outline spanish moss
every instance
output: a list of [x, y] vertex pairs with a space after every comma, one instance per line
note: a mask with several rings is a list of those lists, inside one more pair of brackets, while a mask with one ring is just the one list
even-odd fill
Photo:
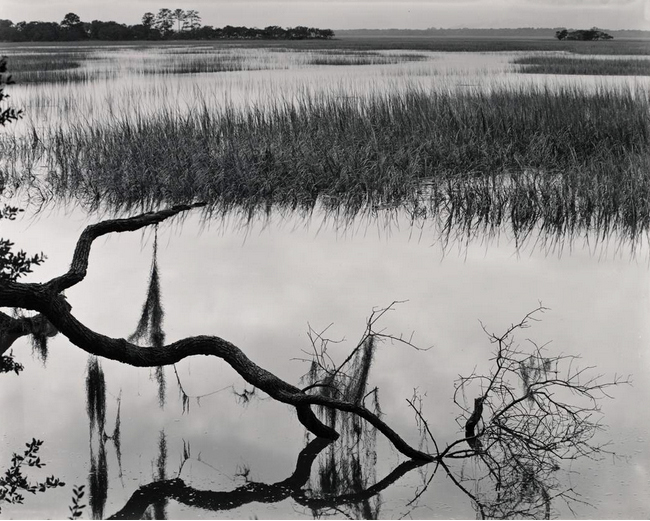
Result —
[[[141, 316], [135, 331], [129, 338], [129, 341], [136, 342], [144, 340], [154, 347], [159, 348], [164, 345], [165, 337], [163, 326], [164, 311], [162, 306], [162, 302], [157, 257], [158, 253], [157, 226], [156, 226], [148, 287], [146, 299], [142, 309]], [[158, 384], [158, 397], [159, 405], [162, 409], [165, 405], [166, 393], [166, 384], [164, 372], [164, 368], [160, 366], [155, 368], [155, 379]]]
[[104, 374], [97, 356], [91, 355], [88, 357], [86, 384], [87, 412], [89, 420], [90, 432], [97, 432], [100, 436], [104, 433], [106, 409], [106, 387]]

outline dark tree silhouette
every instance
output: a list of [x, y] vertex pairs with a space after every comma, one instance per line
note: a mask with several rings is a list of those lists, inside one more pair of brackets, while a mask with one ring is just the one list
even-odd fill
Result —
[[568, 31], [566, 28], [555, 32], [555, 37], [559, 40], [572, 40], [585, 41], [608, 40], [614, 39], [613, 37], [607, 33], [595, 27], [588, 30], [576, 30]]

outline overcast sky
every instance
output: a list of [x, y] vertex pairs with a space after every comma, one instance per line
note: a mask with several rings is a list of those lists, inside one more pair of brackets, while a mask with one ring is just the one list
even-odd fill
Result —
[[363, 28], [411, 28], [416, 29], [432, 27], [456, 28], [461, 27], [560, 27], [588, 28], [594, 26], [606, 29], [650, 29], [650, 0], [351, 0], [83, 0], [0, 0], [0, 18], [8, 18], [15, 22], [23, 20], [60, 21], [67, 12], [76, 12], [83, 21], [112, 20], [129, 24], [138, 24], [144, 11], [157, 12], [161, 7], [199, 10], [204, 24], [221, 27], [228, 24], [263, 27], [269, 25], [291, 26], [304, 25], [336, 29]]

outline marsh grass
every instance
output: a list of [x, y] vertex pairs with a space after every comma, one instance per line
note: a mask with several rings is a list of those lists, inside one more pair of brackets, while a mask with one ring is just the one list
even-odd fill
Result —
[[506, 225], [521, 237], [537, 229], [550, 236], [572, 236], [591, 230], [604, 236], [615, 231], [632, 239], [650, 228], [650, 104], [644, 91], [601, 89], [588, 94], [574, 86], [554, 91], [543, 89], [500, 90], [454, 94], [419, 90], [361, 98], [304, 95], [294, 103], [277, 103], [269, 109], [230, 110], [219, 112], [207, 109], [187, 114], [166, 110], [148, 118], [137, 114], [117, 119], [102, 127], [78, 125], [66, 130], [54, 130], [47, 136], [4, 139], [4, 168], [7, 184], [29, 186], [56, 199], [75, 202], [94, 210], [131, 211], [201, 199], [209, 203], [209, 213], [234, 214], [250, 219], [276, 212], [296, 212], [307, 216], [317, 207], [344, 221], [361, 214], [375, 215], [384, 211], [405, 210], [415, 219], [436, 219], [446, 234], [493, 230]]
[[[193, 74], [238, 71], [275, 70], [314, 65], [356, 65], [389, 64], [425, 60], [426, 56], [406, 53], [387, 54], [373, 51], [324, 51], [283, 49], [283, 56], [261, 49], [191, 45], [185, 48], [163, 47], [142, 53], [132, 49], [119, 47], [109, 52], [71, 52], [17, 53], [11, 56], [11, 65], [15, 81], [21, 84], [88, 82], [98, 79], [113, 78], [131, 73], [153, 75]], [[107, 62], [101, 67], [87, 67], [85, 62], [101, 60]]]
[[584, 58], [553, 56], [532, 56], [515, 59], [513, 63], [518, 66], [518, 72], [536, 74], [596, 75], [611, 75], [650, 76], [650, 60], [641, 58]]
[[179, 54], [166, 57], [163, 63], [151, 61], [144, 64], [141, 71], [147, 74], [191, 74], [253, 70], [278, 69], [278, 65], [269, 60], [265, 60], [258, 56], [253, 57], [242, 54], [216, 52], [218, 53], [201, 53], [197, 55]]
[[69, 77], [85, 77], [85, 75], [69, 74], [82, 66], [77, 56], [72, 55], [68, 56], [61, 56], [54, 60], [48, 55], [18, 55], [13, 57], [11, 62], [12, 68], [12, 79], [18, 83], [39, 83], [65, 81]]
[[88, 81], [94, 77], [84, 67], [84, 62], [93, 58], [91, 53], [86, 51], [78, 52], [46, 52], [32, 53], [22, 52], [13, 54], [8, 57], [11, 68], [12, 80], [19, 84], [30, 84], [76, 82]]
[[252, 49], [216, 49], [201, 49], [196, 53], [191, 53], [178, 49], [165, 49], [160, 55], [164, 60], [148, 60], [143, 63], [142, 70], [147, 74], [193, 74], [200, 73], [287, 69], [315, 65], [319, 66], [362, 65], [382, 65], [425, 60], [427, 56], [407, 53], [389, 54], [371, 51], [297, 51], [284, 49], [280, 54]]
[[309, 65], [324, 66], [344, 66], [367, 65], [381, 65], [394, 64], [415, 61], [422, 61], [428, 58], [422, 55], [401, 53], [402, 54], [383, 54], [372, 52], [328, 52], [330, 53], [321, 52], [308, 59], [306, 63]]
[[607, 41], [558, 41], [551, 33], [547, 39], [535, 38], [444, 37], [438, 36], [342, 36], [326, 41], [320, 40], [248, 41], [237, 41], [237, 47], [244, 48], [283, 49], [300, 50], [341, 50], [358, 51], [401, 50], [444, 52], [501, 52], [534, 51], [566, 52], [584, 55], [650, 55], [650, 47], [648, 40], [636, 39], [618, 39]]

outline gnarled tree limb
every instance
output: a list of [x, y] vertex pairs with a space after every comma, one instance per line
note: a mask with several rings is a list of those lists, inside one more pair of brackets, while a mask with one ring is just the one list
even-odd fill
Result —
[[413, 448], [376, 415], [364, 407], [351, 403], [322, 396], [311, 395], [288, 383], [253, 362], [235, 345], [219, 337], [213, 336], [198, 336], [186, 338], [164, 346], [139, 346], [122, 339], [111, 338], [91, 330], [72, 315], [70, 306], [61, 292], [83, 280], [86, 274], [92, 242], [100, 236], [115, 232], [134, 231], [160, 222], [179, 213], [203, 205], [197, 204], [178, 206], [162, 211], [142, 214], [131, 218], [109, 220], [87, 227], [80, 237], [76, 247], [71, 266], [67, 273], [42, 284], [10, 282], [0, 286], [0, 307], [13, 307], [34, 310], [41, 314], [62, 334], [78, 347], [91, 354], [139, 367], [154, 367], [174, 364], [185, 358], [198, 355], [213, 356], [223, 359], [249, 383], [263, 391], [273, 398], [296, 408], [299, 421], [311, 432], [317, 436], [335, 440], [339, 435], [335, 430], [321, 422], [311, 410], [310, 405], [319, 405], [358, 415], [375, 427], [391, 441], [397, 450], [413, 460], [433, 461], [434, 457]]
[[0, 355], [4, 354], [13, 344], [19, 338], [32, 334], [42, 335], [47, 337], [54, 336], [57, 332], [53, 325], [41, 314], [38, 314], [32, 317], [24, 317], [14, 318], [0, 311]]

